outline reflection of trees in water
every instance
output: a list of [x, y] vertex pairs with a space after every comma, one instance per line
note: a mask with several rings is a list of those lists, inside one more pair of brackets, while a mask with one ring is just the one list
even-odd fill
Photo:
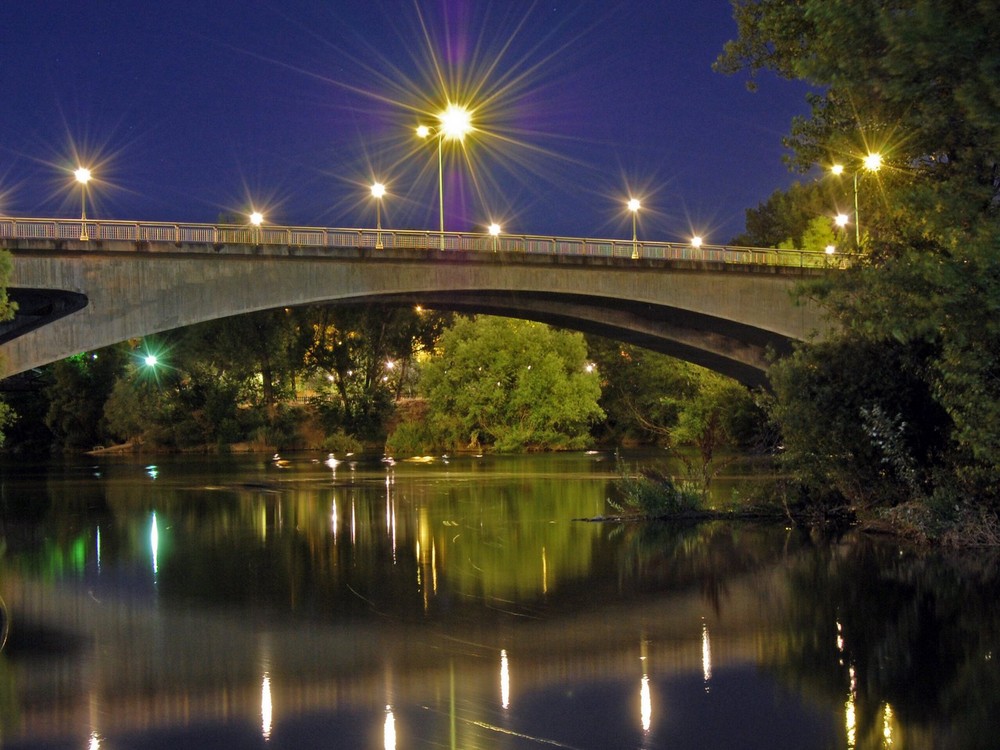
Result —
[[861, 538], [837, 547], [817, 546], [791, 571], [788, 618], [785, 632], [769, 644], [769, 659], [775, 671], [804, 691], [845, 705], [845, 724], [852, 747], [884, 747], [893, 732], [896, 746], [946, 748], [995, 747], [996, 718], [1000, 709], [1000, 673], [996, 660], [1000, 655], [1000, 620], [996, 613], [1000, 567], [996, 553], [980, 553], [976, 557], [944, 559], [937, 555], [901, 551], [897, 546]]
[[[242, 605], [306, 616], [357, 615], [391, 612], [393, 617], [421, 617], [485, 599], [517, 608], [590, 574], [598, 528], [571, 519], [592, 515], [604, 502], [605, 480], [594, 481], [591, 459], [503, 459], [500, 470], [483, 462], [453, 466], [345, 471], [338, 477], [305, 461], [301, 471], [279, 471], [267, 462], [242, 474], [195, 471], [189, 480], [168, 470], [153, 478], [142, 465], [131, 465], [74, 486], [60, 481], [47, 489], [42, 520], [31, 518], [34, 536], [54, 540], [50, 557], [80, 547], [80, 569], [96, 560], [95, 531], [99, 525], [104, 570], [119, 567], [150, 571], [150, 519], [155, 509], [159, 524], [158, 593], [220, 606]], [[40, 556], [38, 545], [28, 541], [18, 564], [24, 569], [30, 555]]]
[[801, 533], [796, 531], [783, 532], [772, 525], [740, 524], [728, 522], [682, 523], [664, 522], [622, 524], [611, 528], [610, 535], [628, 537], [619, 548], [618, 570], [620, 579], [638, 581], [644, 588], [669, 589], [698, 588], [717, 614], [727, 593], [727, 581], [734, 576], [751, 572], [782, 557], [800, 545]]

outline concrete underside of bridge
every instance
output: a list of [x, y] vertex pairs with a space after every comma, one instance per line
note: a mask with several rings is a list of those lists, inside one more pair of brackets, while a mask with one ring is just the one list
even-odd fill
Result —
[[22, 304], [22, 315], [0, 327], [0, 373], [4, 378], [84, 351], [208, 320], [265, 309], [331, 303], [419, 304], [431, 308], [532, 319], [636, 344], [700, 364], [753, 385], [762, 385], [772, 354], [787, 354], [793, 341], [823, 333], [827, 326], [817, 305], [795, 303], [792, 290], [807, 276], [822, 272], [795, 268], [682, 261], [425, 250], [188, 244], [55, 240], [8, 240], [3, 243], [14, 256], [10, 295]]

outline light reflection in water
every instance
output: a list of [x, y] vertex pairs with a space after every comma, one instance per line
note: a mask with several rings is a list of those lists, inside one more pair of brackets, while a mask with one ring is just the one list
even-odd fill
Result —
[[99, 750], [100, 746], [100, 737], [97, 732], [92, 732], [89, 739], [88, 750]]
[[883, 711], [883, 731], [884, 747], [889, 748], [893, 746], [893, 712], [891, 706], [887, 703], [885, 703]]
[[641, 703], [641, 719], [643, 732], [648, 733], [651, 727], [652, 718], [651, 694], [648, 674], [642, 676], [640, 693]]
[[331, 509], [331, 531], [334, 543], [336, 546], [338, 533], [338, 512], [336, 499], [334, 498]]
[[158, 574], [158, 557], [159, 535], [155, 510], [152, 514], [152, 518], [150, 532], [150, 545], [152, 561], [152, 570], [154, 577]]
[[271, 688], [269, 674], [265, 672], [262, 680], [261, 699], [261, 718], [262, 736], [266, 742], [270, 739], [272, 728], [272, 703]]
[[640, 640], [640, 660], [642, 669], [642, 673], [640, 691], [640, 716], [642, 728], [644, 733], [648, 733], [652, 723], [652, 709], [650, 683], [648, 675], [648, 643], [644, 638]]
[[709, 683], [712, 677], [712, 667], [711, 644], [709, 632], [706, 622], [703, 622], [702, 633], [702, 655], [703, 677], [705, 685], [705, 693], [709, 692], [710, 688]]
[[384, 744], [385, 750], [395, 750], [396, 746], [396, 735], [394, 715], [391, 706], [387, 704], [384, 725]]
[[501, 705], [504, 710], [508, 709], [510, 705], [510, 690], [509, 667], [508, 658], [506, 650], [501, 649], [500, 674]]
[[854, 668], [852, 665], [849, 669], [850, 684], [848, 697], [845, 703], [845, 722], [847, 737], [847, 746], [848, 750], [852, 750], [856, 747], [857, 733], [856, 704], [856, 677]]

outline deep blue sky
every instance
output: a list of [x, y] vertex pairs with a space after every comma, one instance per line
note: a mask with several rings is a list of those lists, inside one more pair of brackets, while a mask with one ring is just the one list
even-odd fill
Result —
[[793, 115], [807, 112], [804, 86], [765, 77], [758, 93], [747, 93], [742, 79], [713, 73], [710, 66], [735, 30], [728, 0], [521, 1], [517, 0], [131, 0], [33, 0], [5, 3], [0, 14], [0, 100], [4, 105], [0, 144], [0, 214], [23, 216], [79, 216], [80, 192], [70, 175], [78, 160], [94, 170], [87, 211], [96, 218], [213, 222], [223, 213], [245, 213], [252, 202], [275, 225], [374, 226], [375, 209], [366, 187], [375, 176], [388, 184], [382, 222], [389, 228], [437, 228], [437, 167], [435, 145], [418, 141], [413, 130], [450, 98], [477, 108], [466, 157], [449, 143], [445, 151], [447, 229], [470, 230], [497, 219], [507, 233], [628, 237], [632, 228], [624, 203], [630, 193], [643, 200], [639, 234], [649, 239], [684, 240], [694, 229], [710, 242], [725, 243], [743, 228], [745, 211], [794, 179], [783, 164], [781, 139]]

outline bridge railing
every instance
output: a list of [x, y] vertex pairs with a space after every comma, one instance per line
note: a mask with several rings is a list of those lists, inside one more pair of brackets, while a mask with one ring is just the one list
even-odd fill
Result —
[[501, 252], [559, 256], [581, 256], [667, 260], [714, 261], [729, 264], [803, 267], [843, 267], [849, 264], [849, 256], [810, 251], [703, 244], [697, 247], [686, 243], [521, 235], [445, 232], [411, 230], [233, 225], [99, 220], [23, 218], [0, 217], [0, 239], [35, 239], [68, 240], [112, 241], [153, 243], [274, 246], [325, 248], [413, 249], [431, 251]]

